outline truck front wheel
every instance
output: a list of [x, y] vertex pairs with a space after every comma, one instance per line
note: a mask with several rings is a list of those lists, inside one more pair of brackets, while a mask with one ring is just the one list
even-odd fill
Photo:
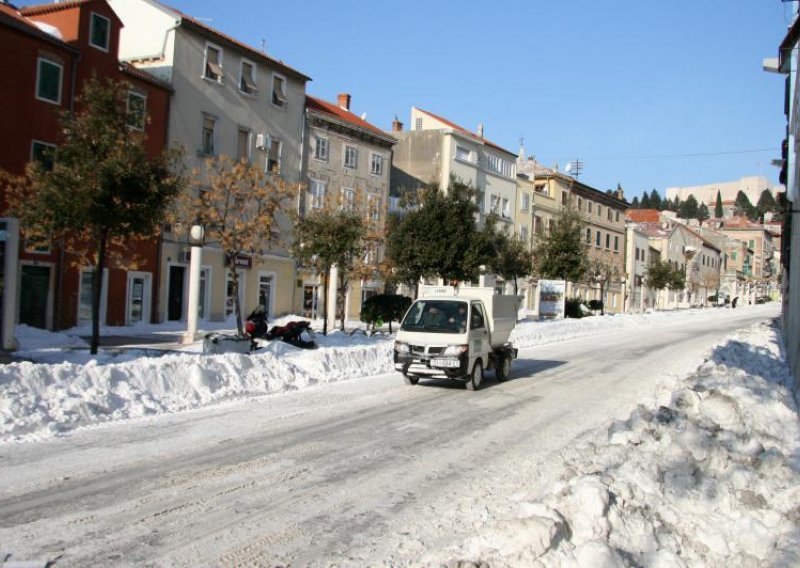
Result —
[[466, 385], [467, 390], [471, 391], [475, 391], [479, 389], [482, 382], [483, 376], [483, 367], [481, 361], [477, 360], [474, 365], [470, 378], [467, 380]]
[[507, 354], [502, 354], [496, 364], [496, 376], [497, 380], [502, 382], [506, 380], [510, 377], [511, 371], [511, 366], [512, 358]]
[[406, 384], [413, 385], [417, 385], [419, 380], [419, 377], [406, 374], [404, 374], [404, 380]]

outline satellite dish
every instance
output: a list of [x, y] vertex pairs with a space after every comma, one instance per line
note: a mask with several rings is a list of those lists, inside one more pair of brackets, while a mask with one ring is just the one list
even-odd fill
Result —
[[572, 163], [567, 163], [565, 167], [565, 172], [570, 172], [572, 168]]

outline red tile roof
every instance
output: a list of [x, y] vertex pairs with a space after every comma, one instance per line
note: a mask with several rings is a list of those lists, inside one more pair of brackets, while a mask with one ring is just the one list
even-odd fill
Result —
[[496, 149], [512, 155], [516, 157], [518, 155], [484, 138], [480, 137], [476, 134], [440, 116], [423, 109], [417, 108], [419, 111], [424, 113], [469, 137], [477, 141], [479, 141], [487, 145]]
[[120, 70], [124, 73], [143, 81], [150, 83], [156, 86], [171, 92], [174, 90], [170, 84], [160, 79], [152, 74], [140, 69], [129, 63], [125, 62], [120, 62]]
[[14, 7], [8, 4], [0, 3], [0, 22], [26, 33], [33, 35], [71, 51], [76, 51], [65, 42], [56, 36], [46, 32], [40, 28], [33, 22], [25, 17]]
[[730, 229], [745, 230], [763, 230], [763, 226], [757, 223], [751, 221], [745, 217], [738, 216], [723, 220], [722, 230]]
[[315, 97], [306, 95], [306, 108], [315, 112], [331, 115], [338, 119], [351, 125], [381, 136], [383, 138], [390, 140], [394, 142], [396, 140], [385, 132], [354, 114], [336, 105]]
[[21, 13], [26, 16], [41, 15], [74, 8], [84, 4], [97, 1], [98, 0], [68, 0], [60, 2], [53, 2], [45, 4], [35, 5], [20, 8]]
[[629, 209], [625, 212], [627, 218], [634, 222], [643, 223], [658, 223], [660, 220], [660, 212], [655, 209]]

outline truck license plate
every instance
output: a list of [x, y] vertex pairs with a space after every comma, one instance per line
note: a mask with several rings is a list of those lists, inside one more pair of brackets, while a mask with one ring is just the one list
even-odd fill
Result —
[[431, 359], [431, 366], [435, 367], [439, 367], [454, 368], [461, 366], [457, 359]]

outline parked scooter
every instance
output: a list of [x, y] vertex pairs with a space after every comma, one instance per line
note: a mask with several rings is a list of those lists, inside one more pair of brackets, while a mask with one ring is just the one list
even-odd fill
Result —
[[284, 342], [299, 348], [310, 349], [318, 348], [316, 343], [312, 338], [306, 339], [302, 335], [309, 336], [313, 333], [310, 328], [310, 321], [291, 321], [282, 326], [273, 326], [270, 330], [268, 323], [268, 314], [264, 305], [259, 305], [249, 315], [245, 323], [245, 333], [251, 338], [251, 351], [257, 348], [256, 339], [263, 339], [270, 340], [279, 339]]

